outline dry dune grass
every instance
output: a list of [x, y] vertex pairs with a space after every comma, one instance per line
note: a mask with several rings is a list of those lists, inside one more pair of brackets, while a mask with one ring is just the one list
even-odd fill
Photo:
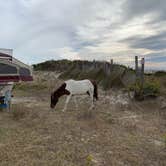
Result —
[[15, 103], [12, 108], [13, 112], [8, 113], [4, 112], [0, 112], [0, 165], [3, 166], [56, 166], [106, 166], [115, 165], [119, 166], [126, 165], [132, 166], [147, 165], [156, 165], [154, 166], [166, 165], [166, 146], [165, 144], [166, 124], [165, 118], [166, 110], [160, 110], [160, 100], [150, 100], [139, 103], [127, 100], [126, 95], [117, 90], [113, 90], [109, 93], [106, 94], [100, 91], [100, 99], [96, 104], [95, 108], [92, 113], [87, 111], [90, 104], [86, 97], [83, 96], [78, 98], [79, 104], [79, 110], [76, 110], [73, 100], [70, 102], [67, 113], [61, 112], [65, 98], [62, 98], [58, 104], [54, 112], [49, 110], [49, 90], [44, 89], [39, 92], [37, 90], [29, 91], [15, 89]]

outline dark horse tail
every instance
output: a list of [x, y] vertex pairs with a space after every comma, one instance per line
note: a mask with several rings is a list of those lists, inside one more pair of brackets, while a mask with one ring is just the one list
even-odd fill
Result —
[[94, 95], [93, 95], [96, 100], [98, 100], [98, 89], [96, 81], [92, 80], [94, 81], [91, 80], [92, 83], [94, 87]]

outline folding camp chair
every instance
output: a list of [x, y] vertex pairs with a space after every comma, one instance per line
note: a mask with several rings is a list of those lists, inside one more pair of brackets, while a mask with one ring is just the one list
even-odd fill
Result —
[[0, 108], [1, 110], [5, 108], [7, 108], [7, 104], [5, 102], [5, 96], [0, 96]]
[[4, 105], [5, 103], [6, 105], [7, 112], [8, 111], [10, 111], [11, 103], [11, 91], [9, 90], [8, 89], [5, 93]]

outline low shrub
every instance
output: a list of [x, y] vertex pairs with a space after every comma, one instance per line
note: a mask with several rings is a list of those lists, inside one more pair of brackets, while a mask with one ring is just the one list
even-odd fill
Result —
[[166, 71], [157, 71], [157, 73], [156, 71], [154, 75], [158, 77], [165, 76], [166, 76]]
[[145, 82], [143, 89], [143, 92], [144, 96], [148, 96], [157, 97], [160, 93], [160, 85], [158, 81], [156, 80], [151, 81]]
[[106, 115], [106, 119], [108, 123], [113, 124], [115, 121], [111, 113], [109, 113]]
[[86, 159], [86, 166], [92, 166], [93, 164], [93, 156], [92, 155], [88, 155]]
[[135, 93], [135, 99], [139, 100], [143, 100], [145, 96], [146, 97], [155, 97], [159, 96], [160, 92], [160, 84], [157, 80], [153, 79], [151, 80], [145, 81], [144, 86], [143, 84], [143, 88], [139, 79], [138, 81], [137, 79], [136, 83], [132, 89], [134, 89]]

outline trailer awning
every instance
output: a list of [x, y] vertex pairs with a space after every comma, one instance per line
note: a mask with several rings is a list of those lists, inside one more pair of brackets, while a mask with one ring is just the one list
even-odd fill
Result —
[[0, 54], [0, 82], [11, 82], [28, 81], [32, 81], [33, 79], [32, 72], [32, 68], [29, 66], [23, 63], [11, 56], [7, 54], [1, 53]]

